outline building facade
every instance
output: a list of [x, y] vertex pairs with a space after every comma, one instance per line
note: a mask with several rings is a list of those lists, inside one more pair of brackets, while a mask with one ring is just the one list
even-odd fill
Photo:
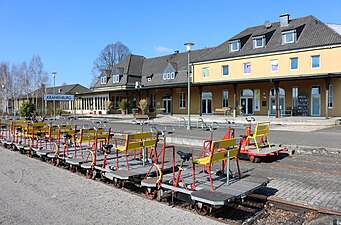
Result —
[[103, 71], [92, 92], [77, 95], [77, 112], [92, 113], [95, 109], [108, 111], [106, 105], [111, 104], [114, 113], [119, 112], [118, 102], [124, 98], [128, 99], [129, 107], [129, 112], [137, 112], [140, 99], [147, 99], [149, 111], [155, 111], [167, 114], [186, 114], [188, 105], [187, 81], [188, 71], [188, 56], [190, 56], [191, 92], [191, 114], [212, 114], [218, 111], [225, 110], [233, 115], [271, 115], [275, 116], [286, 115], [311, 116], [341, 116], [341, 102], [337, 98], [341, 93], [341, 25], [324, 23], [313, 16], [308, 16], [291, 19], [288, 14], [280, 15], [279, 22], [267, 22], [263, 25], [247, 28], [223, 43], [215, 47], [181, 53], [177, 51], [173, 54], [152, 58], [135, 55], [131, 55], [119, 63], [115, 68]]

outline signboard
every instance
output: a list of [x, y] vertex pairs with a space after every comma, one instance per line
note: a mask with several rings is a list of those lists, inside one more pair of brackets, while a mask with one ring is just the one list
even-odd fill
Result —
[[44, 100], [47, 101], [54, 101], [52, 100], [59, 101], [73, 101], [74, 99], [74, 95], [68, 95], [52, 94], [44, 94]]

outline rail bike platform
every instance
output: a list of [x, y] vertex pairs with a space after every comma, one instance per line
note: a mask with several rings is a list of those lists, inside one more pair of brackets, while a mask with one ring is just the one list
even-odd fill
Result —
[[[173, 192], [179, 192], [190, 196], [191, 200], [198, 202], [205, 203], [212, 206], [223, 206], [228, 204], [236, 199], [240, 199], [245, 197], [249, 194], [267, 184], [270, 180], [268, 178], [246, 175], [240, 179], [237, 177], [229, 177], [229, 182], [227, 185], [227, 177], [219, 175], [212, 174], [212, 178], [214, 182], [214, 191], [211, 190], [211, 186], [207, 174], [203, 173], [196, 173], [196, 177], [195, 190], [192, 189], [192, 170], [185, 170], [182, 172], [183, 180], [176, 188], [172, 183], [172, 175], [168, 174], [164, 175], [163, 180], [161, 185], [163, 189], [172, 191]], [[144, 185], [147, 183], [145, 181]]]
[[241, 149], [240, 152], [241, 155], [248, 155], [249, 158], [251, 162], [255, 162], [256, 163], [260, 162], [261, 158], [267, 158], [271, 156], [277, 156], [281, 153], [284, 153], [288, 151], [288, 150], [286, 147], [271, 145], [271, 147], [265, 146], [267, 147], [260, 147], [259, 150], [254, 146], [248, 146], [248, 149]]

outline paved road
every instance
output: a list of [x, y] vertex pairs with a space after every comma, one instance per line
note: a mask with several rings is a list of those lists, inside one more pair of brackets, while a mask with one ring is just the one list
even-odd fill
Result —
[[[281, 144], [286, 145], [308, 146], [322, 148], [339, 149], [341, 153], [341, 126], [335, 126], [330, 128], [311, 132], [304, 132], [292, 130], [293, 131], [287, 131], [271, 130], [269, 139], [271, 143]], [[189, 131], [182, 127], [176, 127], [176, 133], [172, 137], [190, 138], [193, 139], [206, 140], [210, 137], [210, 132], [195, 128]], [[138, 125], [134, 125], [131, 123], [126, 123], [118, 122], [121, 120], [116, 120], [116, 122], [112, 122], [108, 123], [108, 126], [111, 126], [114, 132], [118, 132], [123, 133], [131, 131], [141, 131], [141, 127]], [[237, 137], [245, 133], [245, 126], [240, 125], [236, 126], [232, 125], [235, 129], [235, 136]], [[214, 133], [214, 137], [220, 138], [223, 137], [227, 130], [227, 127], [221, 128], [223, 127], [217, 129]], [[91, 126], [95, 125], [89, 120], [77, 120], [77, 124], [88, 124]], [[145, 125], [144, 130], [148, 130], [150, 125]], [[163, 129], [164, 125], [156, 125], [158, 128]]]
[[176, 225], [181, 224], [219, 224], [218, 222], [178, 208], [173, 208], [155, 201], [151, 201], [93, 180], [89, 180], [65, 170], [50, 165], [5, 149], [0, 146], [0, 156], [1, 160], [0, 169], [0, 224], [72, 224], [146, 224], [151, 225], [168, 224], [172, 224]]

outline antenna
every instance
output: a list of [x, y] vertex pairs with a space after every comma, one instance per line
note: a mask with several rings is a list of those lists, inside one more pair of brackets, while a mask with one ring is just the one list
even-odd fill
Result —
[[270, 21], [268, 20], [267, 19], [264, 23], [264, 25], [266, 28], [270, 28], [272, 25]]

